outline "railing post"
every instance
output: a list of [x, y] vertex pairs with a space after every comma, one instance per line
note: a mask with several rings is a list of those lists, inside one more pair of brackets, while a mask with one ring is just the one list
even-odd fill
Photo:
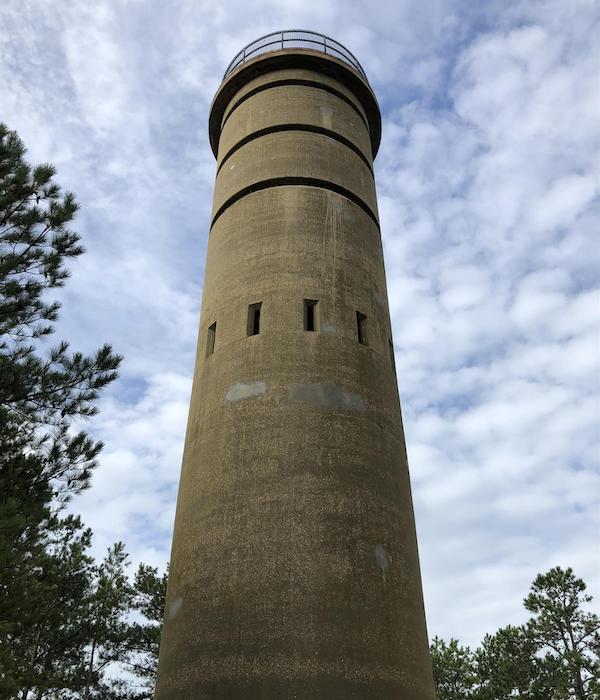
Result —
[[284, 49], [284, 33], [282, 30], [281, 37], [281, 48]]
[[327, 38], [326, 36], [323, 36], [324, 49], [324, 53], [327, 54], [327, 46], [326, 42]]

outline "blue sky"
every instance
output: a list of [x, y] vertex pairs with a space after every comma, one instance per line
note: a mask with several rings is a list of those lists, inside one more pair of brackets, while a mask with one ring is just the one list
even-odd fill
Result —
[[383, 108], [383, 137], [376, 172], [398, 374], [414, 493], [429, 632], [473, 644], [501, 625], [525, 620], [521, 602], [534, 575], [555, 565], [572, 565], [594, 591], [600, 591], [598, 540], [599, 454], [598, 439], [599, 399], [598, 268], [600, 55], [593, 43], [600, 19], [600, 6], [592, 0], [475, 3], [450, 0], [382, 3], [301, 0], [76, 2], [7, 0], [0, 6], [0, 118], [24, 138], [32, 162], [51, 161], [58, 167], [58, 182], [75, 192], [82, 206], [77, 225], [87, 249], [59, 297], [64, 304], [57, 334], [87, 352], [108, 341], [125, 357], [120, 380], [106, 393], [90, 429], [107, 444], [91, 490], [72, 504], [94, 530], [97, 553], [120, 538], [134, 559], [163, 567], [168, 556], [194, 356], [215, 165], [207, 137], [208, 108], [226, 66], [242, 45], [272, 30], [299, 27], [325, 32], [348, 46], [363, 64]]

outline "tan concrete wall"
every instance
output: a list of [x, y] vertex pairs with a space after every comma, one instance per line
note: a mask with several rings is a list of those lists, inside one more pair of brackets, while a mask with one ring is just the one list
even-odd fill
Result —
[[367, 160], [371, 161], [371, 145], [367, 126], [356, 111], [336, 95], [314, 88], [298, 85], [281, 85], [257, 94], [239, 105], [224, 123], [219, 144], [219, 163], [240, 140], [261, 130], [279, 125], [302, 124], [314, 126], [334, 131], [355, 144]]
[[[368, 167], [350, 148], [322, 134], [288, 131], [257, 137], [233, 153], [219, 173], [215, 189], [215, 211], [241, 188], [265, 178], [294, 176], [319, 177], [325, 185], [282, 184], [246, 194], [224, 210], [212, 228], [209, 241], [197, 357], [179, 494], [156, 698], [160, 699], [292, 700], [434, 700], [404, 437], [389, 341], [391, 333], [380, 233], [376, 223], [357, 202], [327, 188], [327, 182], [343, 184], [376, 211], [374, 182]], [[307, 88], [307, 108], [296, 95], [282, 107], [282, 93], [273, 93], [273, 115], [269, 115], [268, 89], [244, 102], [250, 112], [255, 98], [259, 113], [232, 123], [231, 145], [264, 118], [275, 125], [279, 108], [296, 121], [309, 113], [315, 116], [313, 88]], [[318, 331], [303, 330], [303, 299], [318, 299]], [[247, 337], [247, 305], [262, 301], [260, 335]], [[355, 120], [338, 127], [355, 143], [364, 143], [364, 123]], [[367, 315], [368, 347], [357, 342], [356, 311]], [[207, 327], [217, 322], [214, 353], [206, 357]]]
[[325, 89], [330, 88], [340, 93], [353, 103], [356, 108], [366, 120], [366, 113], [355, 95], [338, 80], [317, 72], [300, 68], [292, 69], [272, 70], [267, 73], [259, 75], [254, 78], [250, 78], [237, 92], [235, 96], [230, 102], [224, 113], [223, 122], [227, 120], [230, 112], [236, 108], [236, 104], [240, 99], [258, 88], [278, 82], [289, 82], [295, 80], [301, 80], [307, 82], [315, 82]]
[[265, 135], [248, 143], [231, 155], [217, 174], [213, 204], [213, 217], [229, 198], [244, 188], [270, 178], [303, 177], [324, 180], [347, 189], [358, 197], [377, 216], [377, 206], [373, 174], [361, 158], [346, 146], [327, 136], [300, 131], [284, 131]]

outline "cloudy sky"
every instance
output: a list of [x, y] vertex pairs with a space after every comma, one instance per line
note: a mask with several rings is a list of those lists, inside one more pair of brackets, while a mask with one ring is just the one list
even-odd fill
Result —
[[196, 340], [215, 163], [207, 141], [207, 111], [226, 65], [242, 45], [271, 30], [299, 27], [325, 32], [347, 45], [363, 63], [383, 110], [383, 138], [376, 169], [399, 380], [413, 484], [429, 632], [475, 645], [487, 631], [526, 619], [520, 603], [535, 575], [555, 565], [570, 566], [600, 593], [598, 503], [600, 492], [598, 432], [599, 398], [598, 277], [600, 54], [593, 44], [600, 22], [600, 5], [592, 0], [489, 1], [429, 0], [388, 2], [280, 0], [133, 0], [111, 1], [5, 0], [0, 6], [0, 118], [24, 138], [32, 162], [53, 161], [61, 184], [75, 192], [82, 206], [77, 225], [87, 249], [59, 297], [64, 304], [57, 334], [87, 352], [108, 341], [125, 357], [120, 379], [105, 395], [90, 429], [107, 444], [91, 490], [72, 504], [94, 530], [96, 553], [120, 538], [134, 560], [164, 567], [168, 558]]

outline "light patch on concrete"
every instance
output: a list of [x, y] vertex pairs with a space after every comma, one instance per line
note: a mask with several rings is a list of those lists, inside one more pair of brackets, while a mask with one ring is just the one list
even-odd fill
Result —
[[385, 573], [389, 569], [391, 562], [391, 558], [388, 553], [385, 544], [376, 544], [374, 551], [376, 565]]
[[343, 201], [344, 205], [344, 209], [343, 214], [344, 223], [352, 224], [357, 220], [356, 211], [357, 205], [350, 200], [344, 199]]
[[372, 295], [376, 303], [382, 307], [385, 308], [386, 304], [386, 299], [376, 292]]
[[325, 105], [321, 105], [320, 109], [324, 127], [329, 129], [333, 129], [333, 111], [332, 107]]
[[374, 549], [375, 565], [381, 570], [384, 584], [386, 580], [386, 575], [391, 566], [392, 560], [391, 556], [388, 552], [385, 544], [377, 544]]
[[337, 332], [337, 328], [335, 324], [333, 323], [322, 323], [320, 327], [320, 331], [323, 333], [330, 334], [334, 334]]
[[183, 598], [179, 597], [170, 602], [168, 612], [169, 619], [175, 618], [179, 612], [183, 604]]
[[300, 401], [330, 408], [334, 408], [345, 409], [362, 413], [367, 408], [363, 399], [359, 394], [352, 393], [337, 385], [326, 383], [320, 384], [295, 384], [290, 386], [288, 392], [289, 399], [293, 401]]
[[256, 382], [238, 383], [231, 386], [226, 395], [226, 401], [230, 402], [234, 402], [258, 396], [266, 395], [267, 389], [266, 382]]

